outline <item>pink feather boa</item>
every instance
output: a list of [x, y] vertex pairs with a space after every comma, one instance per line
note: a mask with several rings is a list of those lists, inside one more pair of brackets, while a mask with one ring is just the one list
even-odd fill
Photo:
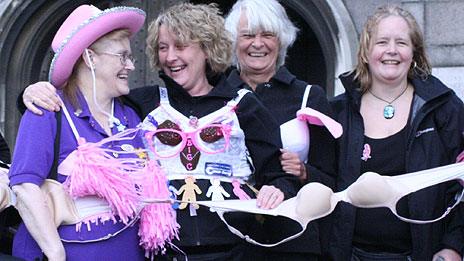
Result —
[[130, 220], [134, 218], [137, 213], [138, 197], [135, 190], [135, 185], [124, 163], [117, 159], [107, 154], [105, 149], [101, 148], [97, 143], [86, 143], [82, 137], [77, 148], [74, 152], [73, 167], [66, 180], [63, 184], [65, 188], [73, 198], [93, 195], [105, 199], [111, 207], [113, 213], [118, 216], [124, 224], [128, 224]]
[[[169, 199], [169, 193], [166, 176], [157, 163], [153, 160], [147, 160], [136, 157], [134, 152], [115, 151], [107, 148], [103, 145], [110, 142], [134, 139], [138, 137], [137, 132], [141, 129], [129, 129], [95, 143], [88, 143], [82, 138], [78, 141], [79, 145], [77, 150], [73, 151], [63, 163], [68, 176], [63, 184], [69, 195], [75, 198], [89, 196], [97, 196], [106, 200], [111, 207], [113, 217], [118, 216], [125, 225], [129, 224], [132, 219], [140, 217], [140, 224], [139, 228], [140, 244], [146, 251], [146, 255], [150, 256], [159, 252], [164, 253], [166, 248], [166, 242], [170, 243], [172, 239], [177, 238], [179, 226], [176, 220], [175, 211], [169, 203], [158, 203], [145, 205], [141, 203], [141, 198], [148, 198]], [[134, 154], [129, 157], [114, 158], [111, 153]]]
[[[141, 212], [139, 233], [140, 239], [140, 244], [146, 251], [147, 258], [151, 252], [156, 254], [159, 252], [164, 253], [166, 248], [166, 242], [170, 243], [173, 238], [178, 238], [178, 229], [180, 227], [176, 221], [176, 214], [170, 203], [147, 204]], [[147, 198], [169, 199], [169, 193], [166, 176], [154, 160], [150, 160], [145, 169], [146, 175], [142, 175], [142, 197]]]

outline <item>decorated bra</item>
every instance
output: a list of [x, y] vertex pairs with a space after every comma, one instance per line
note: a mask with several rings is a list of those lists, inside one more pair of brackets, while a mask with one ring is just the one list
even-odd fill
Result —
[[310, 143], [310, 132], [308, 127], [308, 123], [314, 125], [325, 126], [335, 139], [341, 136], [343, 131], [340, 124], [326, 115], [308, 107], [306, 107], [307, 100], [311, 89], [311, 85], [307, 85], [302, 100], [301, 109], [297, 111], [295, 118], [284, 123], [280, 126], [281, 139], [283, 148], [298, 154], [299, 157], [302, 162], [307, 162]]
[[[155, 161], [147, 161], [147, 150], [143, 148], [134, 148], [133, 143], [143, 145], [142, 139], [144, 131], [140, 126], [136, 128], [122, 130], [118, 133], [94, 143], [85, 141], [79, 134], [64, 104], [62, 109], [78, 143], [78, 148], [69, 154], [58, 166], [58, 173], [67, 177], [63, 184], [51, 179], [46, 179], [41, 187], [49, 210], [56, 226], [76, 224], [76, 231], [80, 230], [83, 224], [90, 228], [89, 223], [96, 223], [108, 221], [115, 222], [122, 222], [125, 226], [102, 237], [87, 240], [60, 238], [63, 242], [84, 243], [106, 240], [117, 235], [140, 220], [139, 232], [140, 244], [146, 251], [147, 258], [153, 254], [164, 251], [173, 238], [177, 238], [179, 226], [175, 218], [175, 213], [170, 204], [145, 204], [142, 199], [151, 197], [162, 198], [169, 198], [169, 193], [166, 177]], [[14, 200], [9, 204], [14, 205]]]
[[169, 180], [184, 180], [190, 176], [196, 179], [214, 179], [231, 183], [235, 180], [245, 182], [253, 172], [250, 158], [245, 143], [245, 137], [235, 113], [236, 106], [248, 91], [240, 90], [237, 97], [228, 102], [224, 107], [201, 118], [197, 118], [192, 116], [188, 118], [179, 112], [170, 105], [166, 88], [160, 87], [160, 105], [147, 116], [143, 122], [143, 127], [146, 131], [145, 138], [150, 151], [149, 156], [157, 160], [165, 172]]
[[[191, 216], [196, 216], [199, 205], [195, 203], [199, 194], [214, 201], [219, 201], [231, 197], [231, 192], [239, 199], [249, 199], [250, 197], [242, 188], [253, 172], [252, 162], [245, 144], [245, 137], [235, 113], [236, 107], [240, 100], [250, 91], [244, 90], [239, 90], [236, 97], [228, 102], [225, 106], [201, 118], [184, 116], [170, 105], [166, 88], [160, 87], [160, 105], [145, 118], [142, 124], [145, 131], [146, 144], [150, 152], [148, 157], [157, 161], [170, 181], [178, 180], [185, 183], [176, 183], [179, 187], [169, 186], [171, 191], [171, 198], [175, 200], [179, 197], [181, 202], [173, 206], [179, 209], [189, 208]], [[210, 180], [207, 188], [197, 185], [198, 180]], [[226, 191], [221, 182], [231, 183], [234, 188], [230, 191]]]
[[230, 182], [235, 179], [246, 180], [252, 172], [245, 142], [245, 137], [235, 113], [236, 106], [248, 91], [244, 90], [239, 91], [237, 97], [227, 103], [224, 107], [201, 118], [197, 118], [192, 116], [188, 118], [179, 112], [170, 105], [166, 88], [160, 87], [160, 105], [147, 116], [143, 122], [143, 128], [147, 131], [145, 137], [151, 152], [150, 156], [158, 160], [165, 171], [169, 180], [184, 179], [188, 176], [193, 176], [197, 179], [209, 179], [213, 177]]

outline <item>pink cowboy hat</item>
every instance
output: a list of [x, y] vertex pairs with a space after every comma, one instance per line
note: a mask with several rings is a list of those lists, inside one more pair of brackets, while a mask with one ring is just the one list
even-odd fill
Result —
[[57, 88], [61, 89], [68, 79], [72, 72], [74, 65], [86, 48], [88, 48], [91, 44], [104, 35], [116, 29], [128, 29], [133, 35], [139, 31], [144, 24], [146, 13], [138, 8], [122, 6], [101, 10], [94, 6], [90, 5], [81, 5], [72, 12], [60, 27], [53, 40], [52, 47], [55, 53], [54, 57], [51, 63], [49, 74], [49, 81]]

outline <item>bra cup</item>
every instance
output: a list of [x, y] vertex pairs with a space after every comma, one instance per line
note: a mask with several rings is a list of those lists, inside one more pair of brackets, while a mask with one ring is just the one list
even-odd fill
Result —
[[396, 199], [395, 192], [392, 186], [387, 182], [386, 178], [374, 172], [366, 172], [358, 178], [358, 180], [347, 188], [347, 196], [350, 203], [355, 206], [360, 207], [364, 207], [368, 208], [375, 207], [387, 207], [391, 208], [391, 202]]
[[8, 185], [8, 181], [4, 183], [3, 181], [0, 181], [0, 212], [12, 204], [12, 200], [11, 195], [12, 194], [11, 190]]
[[63, 224], [67, 225], [70, 224], [76, 224], [81, 220], [78, 214], [77, 210], [73, 201], [69, 195], [64, 189], [62, 184], [54, 180], [50, 179], [46, 179], [40, 188], [45, 197], [46, 204], [48, 207], [53, 218], [54, 222], [57, 227]]
[[[296, 202], [295, 211], [298, 216], [306, 217], [306, 219], [313, 220], [318, 218], [323, 217], [331, 213], [335, 206], [336, 205], [332, 206], [332, 197], [334, 194], [332, 190], [328, 187], [320, 183], [314, 182], [308, 184], [301, 188], [297, 195]], [[338, 202], [334, 202], [335, 204]]]
[[301, 161], [306, 162], [308, 155], [310, 142], [309, 137], [309, 129], [306, 121], [295, 118], [282, 124], [280, 127], [281, 137], [282, 144], [284, 149], [287, 149], [295, 153], [297, 153]]

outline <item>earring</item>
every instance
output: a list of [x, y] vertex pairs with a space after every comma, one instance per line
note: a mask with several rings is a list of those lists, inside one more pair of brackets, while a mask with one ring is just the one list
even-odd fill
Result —
[[419, 69], [417, 66], [417, 62], [415, 61], [414, 60], [409, 70], [409, 73], [413, 73], [418, 71]]

